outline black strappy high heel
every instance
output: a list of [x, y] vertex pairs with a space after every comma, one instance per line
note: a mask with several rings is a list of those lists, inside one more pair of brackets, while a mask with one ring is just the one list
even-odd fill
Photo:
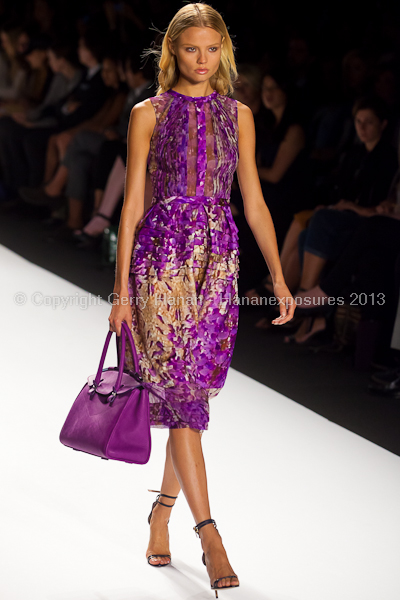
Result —
[[[150, 566], [157, 567], [163, 567], [171, 564], [171, 555], [154, 554], [147, 557], [148, 563]], [[150, 526], [151, 519], [155, 506], [158, 504], [162, 505], [166, 507], [173, 507], [175, 503], [172, 505], [168, 505], [160, 501], [159, 499], [161, 496], [166, 497], [172, 499], [177, 499], [177, 496], [175, 497], [167, 495], [155, 490], [148, 490], [148, 491], [157, 493], [158, 495], [156, 499], [153, 503], [151, 511], [148, 520]], [[160, 558], [165, 557], [170, 559], [170, 562], [162, 564], [153, 564], [149, 562], [153, 558]], [[167, 523], [169, 523], [169, 519]]]
[[[215, 597], [218, 598], [218, 590], [222, 589], [226, 589], [239, 587], [239, 584], [235, 585], [225, 586], [217, 586], [218, 582], [222, 580], [222, 579], [226, 579], [230, 578], [231, 579], [238, 578], [236, 574], [232, 575], [228, 575], [217, 579], [211, 584], [211, 589], [215, 590]], [[201, 522], [194, 527], [194, 530], [199, 538], [199, 530], [204, 526], [208, 524], [212, 524], [218, 532], [215, 520], [211, 519], [206, 520]], [[203, 551], [202, 560], [203, 564], [206, 566], [205, 554]]]

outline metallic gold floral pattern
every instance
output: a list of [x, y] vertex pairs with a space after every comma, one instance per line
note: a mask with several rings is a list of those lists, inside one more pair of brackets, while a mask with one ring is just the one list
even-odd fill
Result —
[[[223, 386], [231, 360], [237, 332], [239, 310], [237, 282], [239, 266], [238, 230], [232, 216], [229, 201], [233, 177], [238, 161], [238, 125], [236, 100], [214, 92], [206, 97], [189, 97], [169, 89], [162, 94], [151, 99], [157, 119], [150, 146], [148, 164], [153, 190], [152, 202], [136, 228], [128, 286], [132, 308], [132, 332], [144, 381], [152, 382], [156, 395], [150, 393], [151, 427], [176, 428], [190, 427], [203, 431], [209, 427], [209, 400], [217, 395]], [[125, 368], [133, 368], [131, 351], [128, 344], [125, 355]]]

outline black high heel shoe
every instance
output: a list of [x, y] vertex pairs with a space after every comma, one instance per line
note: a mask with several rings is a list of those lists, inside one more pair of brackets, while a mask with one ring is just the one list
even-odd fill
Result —
[[[232, 575], [228, 575], [217, 579], [211, 584], [211, 589], [215, 590], [215, 597], [218, 598], [218, 590], [222, 589], [226, 589], [239, 587], [239, 584], [235, 585], [225, 586], [218, 586], [217, 583], [223, 579], [231, 579], [238, 578], [236, 574]], [[194, 532], [195, 530], [197, 536], [200, 537], [198, 531], [204, 526], [208, 524], [213, 524], [216, 530], [218, 531], [216, 523], [213, 519], [208, 519], [201, 522], [194, 527]], [[202, 560], [203, 564], [206, 566], [205, 554], [203, 551]]]
[[[101, 244], [104, 231], [97, 234], [93, 235], [87, 233], [82, 229], [74, 230], [73, 235], [74, 240], [76, 243], [78, 248], [85, 249], [98, 248]], [[98, 211], [94, 216], [102, 217], [108, 224], [105, 228], [110, 225], [111, 221], [110, 217]]]
[[[171, 562], [171, 554], [166, 555], [160, 554], [153, 554], [147, 557], [148, 563], [150, 566], [157, 567], [163, 567], [169, 565]], [[177, 499], [177, 497], [170, 496], [154, 490], [149, 490], [147, 491], [158, 493], [158, 495], [156, 499], [153, 503], [151, 511], [148, 520], [150, 526], [151, 519], [155, 506], [158, 504], [162, 505], [166, 507], [173, 507], [175, 503], [172, 505], [168, 505], [160, 501], [159, 499], [161, 496], [166, 497], [172, 499]], [[170, 562], [162, 564], [153, 564], [149, 562], [153, 558], [160, 558], [162, 557], [169, 558]], [[169, 519], [167, 523], [169, 523]]]

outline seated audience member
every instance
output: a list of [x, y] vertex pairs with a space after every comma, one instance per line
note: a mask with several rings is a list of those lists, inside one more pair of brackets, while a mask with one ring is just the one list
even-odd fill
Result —
[[234, 85], [234, 92], [233, 97], [237, 100], [248, 106], [251, 109], [255, 120], [257, 115], [262, 107], [261, 96], [261, 73], [259, 68], [255, 65], [244, 63], [239, 63], [237, 67], [238, 79]]
[[[93, 135], [93, 132], [81, 131], [68, 148], [60, 166], [52, 180], [38, 192], [38, 201], [51, 207], [59, 205], [64, 185], [68, 206], [68, 217], [64, 227], [55, 232], [58, 237], [71, 238], [81, 243], [88, 242], [101, 235], [110, 222], [123, 190], [125, 175], [127, 148], [127, 135], [130, 113], [134, 105], [155, 94], [156, 90], [153, 80], [154, 74], [151, 64], [147, 63], [142, 68], [136, 53], [127, 57], [125, 63], [125, 79], [130, 90], [120, 113], [118, 122]], [[94, 189], [94, 202], [91, 221], [82, 229], [85, 213], [84, 208], [89, 200], [89, 191], [93, 185]], [[111, 182], [107, 181], [112, 170], [113, 174]], [[57, 208], [54, 215], [57, 221]]]
[[[387, 198], [390, 186], [398, 165], [396, 153], [383, 134], [386, 125], [385, 106], [377, 98], [364, 98], [356, 102], [353, 110], [355, 126], [360, 143], [356, 143], [344, 156], [335, 176], [332, 193], [340, 200], [327, 208], [320, 206], [313, 211], [306, 211], [296, 214], [287, 234], [281, 252], [283, 269], [292, 293], [298, 289], [308, 290], [318, 283], [319, 277], [326, 264], [336, 260], [354, 232], [362, 218], [376, 213], [378, 204]], [[273, 293], [271, 278], [267, 276], [259, 287], [248, 291], [247, 296], [257, 298]], [[265, 319], [258, 326], [268, 326]]]
[[320, 274], [327, 262], [336, 260], [355, 230], [362, 218], [375, 214], [377, 205], [387, 198], [390, 187], [398, 166], [397, 153], [383, 135], [387, 123], [385, 106], [376, 98], [364, 98], [356, 102], [353, 110], [356, 131], [361, 144], [353, 147], [352, 151], [348, 152], [338, 174], [336, 189], [339, 201], [329, 207], [324, 207], [314, 212], [307, 227], [300, 235], [299, 244], [303, 249], [302, 272], [300, 287], [305, 291], [318, 283]]
[[[51, 135], [65, 131], [77, 126], [94, 116], [101, 109], [109, 94], [109, 89], [104, 83], [101, 73], [101, 66], [100, 57], [104, 54], [103, 42], [91, 33], [87, 32], [80, 37], [78, 49], [80, 62], [86, 67], [86, 73], [76, 87], [67, 97], [60, 100], [55, 104], [47, 106], [42, 112], [42, 117], [51, 117], [54, 121], [54, 126], [43, 128], [34, 128], [26, 132], [23, 141], [25, 154], [27, 159], [29, 171], [28, 176], [31, 181], [35, 181], [34, 185], [38, 185], [42, 182], [46, 163], [46, 155], [49, 139]], [[49, 164], [48, 168], [52, 175], [57, 164]], [[49, 178], [46, 172], [44, 178]]]
[[[98, 152], [105, 137], [105, 132], [118, 121], [123, 110], [127, 95], [126, 85], [119, 79], [118, 59], [111, 55], [104, 58], [102, 68], [102, 77], [105, 85], [112, 91], [100, 110], [90, 119], [62, 133], [53, 135], [49, 141], [47, 156], [48, 162], [57, 161], [60, 156], [61, 162], [55, 173], [45, 186], [34, 188], [24, 187], [19, 190], [21, 196], [26, 202], [37, 205], [42, 205], [63, 200], [61, 193], [67, 180], [70, 169], [74, 166], [80, 170], [72, 173], [70, 179], [75, 182], [75, 186], [79, 185], [85, 188], [85, 173], [90, 167], [90, 158]], [[48, 195], [45, 188], [51, 190], [59, 190], [59, 194]]]
[[43, 142], [47, 143], [48, 138], [57, 125], [57, 118], [51, 114], [58, 103], [63, 101], [78, 85], [82, 78], [83, 71], [78, 65], [75, 52], [68, 42], [59, 41], [52, 44], [47, 52], [50, 67], [54, 74], [48, 91], [43, 101], [39, 106], [1, 118], [0, 123], [0, 158], [1, 180], [0, 187], [3, 200], [1, 207], [3, 208], [15, 206], [18, 187], [23, 186], [37, 186], [40, 182], [42, 170], [40, 166], [43, 162], [43, 156], [33, 155], [29, 152], [30, 145], [25, 143], [25, 138], [33, 132], [39, 138], [43, 138]]
[[31, 108], [37, 107], [45, 98], [51, 84], [53, 73], [49, 65], [48, 58], [48, 50], [50, 46], [50, 38], [46, 36], [36, 36], [31, 39], [27, 48], [20, 54], [29, 66], [29, 70], [24, 88], [21, 91], [20, 97], [16, 101], [3, 102], [2, 107], [4, 115], [23, 112]]
[[0, 101], [14, 100], [20, 100], [27, 81], [29, 68], [28, 65], [21, 56], [21, 50], [26, 49], [26, 40], [23, 48], [20, 47], [20, 36], [27, 35], [23, 28], [13, 22], [4, 23], [0, 30], [1, 49], [0, 56]]
[[[323, 313], [331, 307], [334, 311], [338, 297], [347, 297], [360, 307], [363, 320], [380, 324], [380, 332], [378, 348], [380, 355], [377, 359], [381, 360], [387, 358], [397, 307], [397, 300], [394, 285], [394, 273], [396, 260], [400, 252], [400, 205], [393, 205], [394, 196], [377, 206], [375, 215], [362, 220], [334, 266], [321, 279], [319, 285], [296, 295], [297, 316], [308, 315], [302, 329], [296, 337], [295, 341], [310, 338], [305, 333], [306, 328], [312, 332], [326, 328], [326, 319]], [[393, 191], [399, 190], [400, 170]], [[361, 299], [361, 303], [356, 301], [357, 297]]]
[[281, 244], [292, 218], [292, 214], [304, 206], [306, 181], [304, 176], [306, 169], [305, 155], [303, 151], [305, 147], [305, 134], [291, 102], [289, 84], [286, 73], [279, 71], [275, 71], [264, 76], [262, 83], [262, 101], [267, 111], [265, 122], [258, 130], [258, 171], [265, 200], [273, 219], [279, 246]]
[[[147, 62], [142, 68], [136, 55], [131, 55], [126, 62], [126, 79], [131, 91], [128, 97], [124, 112], [117, 127], [107, 133], [107, 140], [103, 143], [94, 165], [94, 204], [92, 217], [82, 230], [78, 229], [74, 231], [74, 237], [81, 247], [90, 247], [110, 223], [124, 189], [127, 154], [127, 136], [130, 114], [134, 105], [156, 94], [156, 86], [153, 79], [155, 75], [152, 68]], [[145, 202], [151, 203], [152, 191], [148, 173], [145, 191]]]
[[[262, 100], [265, 110], [265, 118], [263, 123], [260, 122], [257, 131], [257, 155], [258, 171], [265, 201], [270, 211], [273, 220], [279, 248], [280, 247], [295, 212], [304, 206], [308, 186], [304, 131], [297, 118], [290, 100], [289, 84], [284, 71], [275, 71], [264, 75], [262, 82]], [[264, 260], [243, 214], [235, 218], [240, 232], [243, 270], [245, 274], [240, 284], [242, 289], [248, 289], [248, 286], [256, 282], [262, 272], [267, 270]]]

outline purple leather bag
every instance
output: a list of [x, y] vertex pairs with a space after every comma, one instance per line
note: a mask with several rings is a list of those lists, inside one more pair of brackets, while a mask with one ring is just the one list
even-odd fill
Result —
[[[103, 368], [110, 340], [113, 332], [108, 332], [96, 376], [90, 375], [72, 406], [60, 433], [60, 442], [66, 446], [106, 459], [124, 461], [128, 463], [145, 464], [150, 459], [151, 443], [149, 408], [149, 384], [144, 382], [139, 373], [139, 365], [133, 338], [128, 325], [122, 321], [121, 328], [121, 351], [118, 355], [118, 367]], [[131, 345], [134, 364], [134, 371], [123, 370], [126, 342], [126, 337]]]

